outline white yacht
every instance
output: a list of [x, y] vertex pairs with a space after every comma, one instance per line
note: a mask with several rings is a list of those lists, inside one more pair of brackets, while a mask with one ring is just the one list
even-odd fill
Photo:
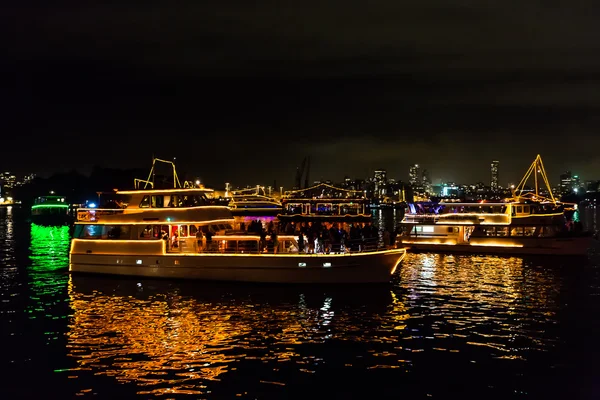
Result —
[[119, 208], [83, 208], [78, 210], [70, 253], [70, 272], [169, 278], [188, 278], [209, 280], [284, 283], [387, 283], [405, 255], [404, 248], [376, 249], [367, 251], [307, 254], [299, 249], [296, 236], [282, 235], [270, 237], [272, 252], [266, 253], [263, 237], [231, 230], [234, 220], [230, 207], [211, 205], [207, 195], [212, 189], [188, 187], [168, 189], [140, 189], [115, 192], [123, 199]]
[[[566, 218], [565, 211], [576, 206], [558, 202], [552, 194], [539, 154], [515, 191], [513, 197], [504, 202], [482, 202], [474, 203], [442, 202], [424, 202], [410, 203], [401, 224], [403, 232], [397, 239], [400, 245], [408, 249], [426, 251], [449, 251], [508, 254], [512, 255], [531, 254], [566, 255], [586, 255], [595, 240], [590, 232], [582, 232], [576, 223]], [[536, 186], [534, 190], [525, 190], [525, 184], [531, 173], [540, 174], [547, 187], [549, 198], [542, 196], [537, 186], [537, 175], [535, 180]]]

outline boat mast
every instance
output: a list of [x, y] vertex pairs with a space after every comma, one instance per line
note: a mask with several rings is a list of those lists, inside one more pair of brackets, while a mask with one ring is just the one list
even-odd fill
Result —
[[[543, 163], [541, 156], [540, 157], [539, 153], [520, 182], [513, 191], [513, 196], [516, 201], [522, 200], [526, 200], [532, 197], [537, 201], [551, 201], [555, 206], [557, 202], [553, 194]], [[526, 184], [532, 173], [534, 174], [535, 195], [534, 196], [530, 193], [524, 193]], [[538, 172], [541, 176], [549, 196], [548, 198], [541, 195], [538, 180]]]
[[157, 158], [153, 158], [152, 166], [149, 174], [147, 180], [138, 179], [134, 179], [134, 187], [139, 190], [139, 183], [142, 182], [145, 184], [143, 188], [145, 190], [149, 184], [151, 188], [154, 188], [155, 178], [155, 170], [156, 162], [161, 162], [166, 164], [170, 164], [172, 166], [173, 174], [173, 188], [180, 188], [182, 187], [177, 174], [176, 169], [174, 162]]

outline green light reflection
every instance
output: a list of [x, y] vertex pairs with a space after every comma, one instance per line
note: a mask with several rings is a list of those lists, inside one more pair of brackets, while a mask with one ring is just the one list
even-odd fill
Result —
[[54, 307], [66, 301], [66, 290], [68, 279], [68, 257], [70, 241], [70, 232], [68, 226], [43, 226], [31, 223], [30, 260], [28, 271], [30, 294], [30, 302], [27, 308], [29, 318], [34, 319], [38, 317], [56, 319], [59, 314], [62, 318], [63, 313], [57, 313]]
[[70, 240], [69, 226], [43, 226], [32, 223], [31, 226], [30, 261], [31, 259], [30, 271], [43, 272], [55, 271], [62, 268], [68, 267], [68, 255]]

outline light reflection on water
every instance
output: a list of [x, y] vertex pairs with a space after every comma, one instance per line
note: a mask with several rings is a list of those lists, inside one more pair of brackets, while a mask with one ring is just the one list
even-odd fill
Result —
[[[236, 371], [238, 362], [267, 364], [277, 366], [270, 375], [275, 375], [280, 366], [289, 363], [297, 366], [299, 373], [313, 373], [321, 360], [316, 355], [304, 354], [298, 348], [304, 345], [326, 345], [328, 341], [360, 339], [365, 322], [363, 318], [384, 313], [393, 301], [390, 289], [377, 287], [369, 289], [370, 300], [366, 305], [355, 292], [339, 289], [326, 291], [264, 286], [251, 289], [246, 286], [197, 283], [167, 283], [163, 281], [141, 281], [129, 280], [117, 282], [109, 278], [93, 278], [73, 275], [69, 292], [73, 316], [68, 334], [70, 355], [76, 359], [78, 368], [93, 370], [97, 373], [112, 376], [120, 382], [134, 382], [142, 387], [139, 394], [180, 393], [202, 393], [207, 381], [215, 380], [225, 373]], [[273, 376], [265, 376], [264, 381], [278, 380]]]
[[[600, 335], [598, 318], [589, 318], [600, 313], [600, 281], [597, 256], [587, 263], [570, 259], [475, 256], [409, 253], [391, 285], [359, 287], [322, 287], [225, 284], [67, 275], [69, 229], [27, 225], [25, 240], [7, 230], [19, 225], [0, 224], [0, 252], [19, 269], [8, 276], [3, 268], [2, 317], [10, 316], [10, 323], [2, 325], [3, 337], [12, 348], [5, 356], [14, 376], [34, 374], [64, 398], [80, 396], [174, 396], [186, 393], [198, 398], [282, 398], [314, 396], [315, 392], [337, 398], [394, 397], [409, 394], [417, 397], [466, 395], [512, 397], [570, 393], [579, 398], [595, 398], [599, 368], [589, 367], [600, 352], [596, 337]], [[44, 385], [14, 385], [13, 394], [39, 396], [45, 393]], [[29, 248], [23, 262], [18, 243], [24, 240]]]

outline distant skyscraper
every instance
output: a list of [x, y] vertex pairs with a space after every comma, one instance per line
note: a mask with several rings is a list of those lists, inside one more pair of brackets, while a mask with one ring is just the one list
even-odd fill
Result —
[[387, 179], [386, 180], [387, 171], [382, 169], [381, 169], [374, 171], [375, 194], [375, 196], [379, 197], [383, 197], [386, 193]]
[[560, 194], [567, 194], [571, 192], [572, 190], [573, 185], [572, 180], [571, 171], [565, 171], [564, 173], [560, 175]]
[[415, 164], [409, 167], [409, 182], [411, 186], [418, 186], [420, 183], [420, 168], [419, 164]]
[[424, 168], [422, 175], [422, 182], [423, 190], [427, 193], [431, 194], [432, 192], [431, 180], [429, 174], [429, 172], [425, 169]]
[[491, 184], [490, 186], [492, 191], [497, 191], [498, 189], [499, 173], [499, 161], [494, 160], [496, 161], [492, 161], [491, 166]]

